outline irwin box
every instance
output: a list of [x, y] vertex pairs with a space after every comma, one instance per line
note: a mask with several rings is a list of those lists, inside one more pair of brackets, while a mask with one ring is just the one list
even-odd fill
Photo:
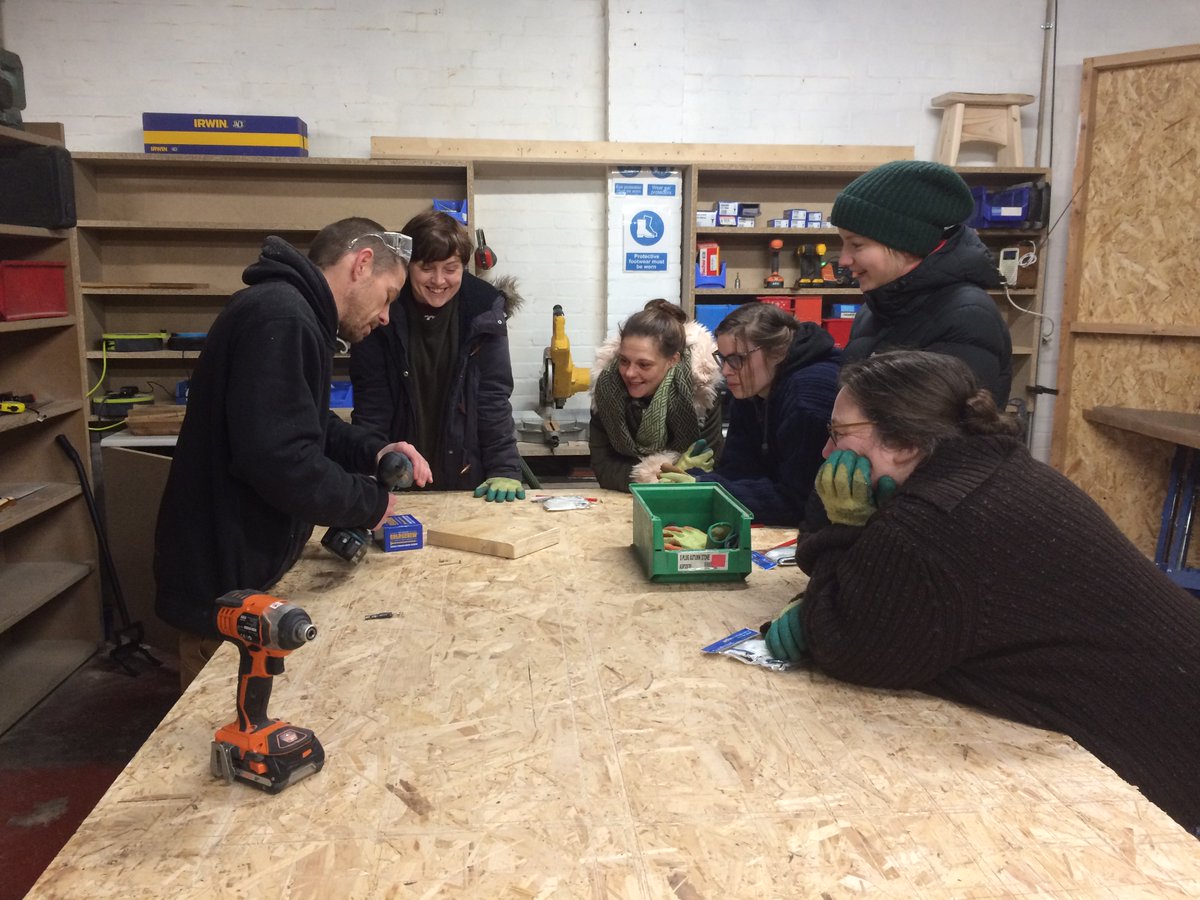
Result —
[[406, 550], [423, 548], [423, 527], [419, 520], [408, 514], [397, 514], [387, 518], [374, 533], [376, 539], [383, 550], [388, 552]]
[[143, 113], [144, 152], [148, 154], [203, 154], [308, 157], [308, 125], [301, 118], [284, 116], [248, 116], [181, 113]]

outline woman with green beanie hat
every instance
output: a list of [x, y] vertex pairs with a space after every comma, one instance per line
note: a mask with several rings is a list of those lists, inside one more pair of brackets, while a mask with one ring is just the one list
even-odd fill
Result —
[[836, 198], [829, 219], [843, 238], [839, 262], [858, 280], [865, 302], [853, 324], [843, 358], [846, 364], [889, 349], [931, 350], [960, 358], [968, 365], [1002, 410], [1008, 402], [1012, 376], [1011, 336], [988, 290], [1000, 287], [1000, 277], [992, 255], [973, 229], [963, 224], [974, 212], [974, 200], [967, 185], [953, 169], [931, 161], [900, 161], [883, 164], [852, 181]]

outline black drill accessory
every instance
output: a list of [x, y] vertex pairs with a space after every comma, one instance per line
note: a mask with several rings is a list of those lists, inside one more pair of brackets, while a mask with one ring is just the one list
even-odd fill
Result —
[[[321, 542], [323, 547], [346, 562], [352, 564], [357, 564], [365, 554], [371, 541], [371, 533], [369, 529], [361, 526], [331, 526], [323, 537]], [[404, 455], [396, 451], [389, 451], [380, 460], [377, 467], [376, 480], [392, 491], [406, 489], [413, 484], [413, 471], [411, 461]]]

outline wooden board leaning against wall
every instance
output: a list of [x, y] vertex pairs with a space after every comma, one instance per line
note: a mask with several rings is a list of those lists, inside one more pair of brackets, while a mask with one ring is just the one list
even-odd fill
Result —
[[1080, 145], [1077, 154], [1058, 381], [1060, 396], [1056, 403], [1051, 462], [1088, 492], [1145, 553], [1153, 555], [1173, 445], [1083, 419], [1084, 411], [1096, 406], [1200, 412], [1200, 256], [1200, 222], [1194, 213], [1200, 181], [1195, 152], [1200, 140], [1200, 45], [1086, 59], [1082, 85]]

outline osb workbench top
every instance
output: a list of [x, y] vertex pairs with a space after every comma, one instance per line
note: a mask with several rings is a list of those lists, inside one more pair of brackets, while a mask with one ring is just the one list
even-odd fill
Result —
[[[644, 580], [631, 549], [630, 498], [602, 491], [602, 504], [588, 511], [546, 513], [535, 503], [487, 504], [459, 494], [418, 497], [407, 509], [427, 524], [473, 516], [549, 518], [563, 530], [559, 545], [513, 561], [436, 548], [370, 556], [357, 568], [346, 567], [315, 544], [274, 592], [306, 608], [321, 631], [316, 641], [289, 656], [270, 703], [271, 714], [314, 729], [328, 751], [325, 770], [274, 796], [211, 778], [208, 752], [214, 729], [233, 717], [236, 654], [225, 646], [170, 713], [39, 881], [29, 897], [480, 898], [796, 898], [877, 895], [909, 897], [1200, 897], [1200, 844], [1072, 741], [923, 696], [854, 688], [806, 670], [781, 673], [698, 652], [702, 645], [775, 614], [805, 582], [797, 569], [755, 570], [744, 585], [655, 586]], [[775, 528], [754, 533], [760, 550], [792, 535]], [[363, 621], [364, 614], [396, 610], [394, 619]]]

